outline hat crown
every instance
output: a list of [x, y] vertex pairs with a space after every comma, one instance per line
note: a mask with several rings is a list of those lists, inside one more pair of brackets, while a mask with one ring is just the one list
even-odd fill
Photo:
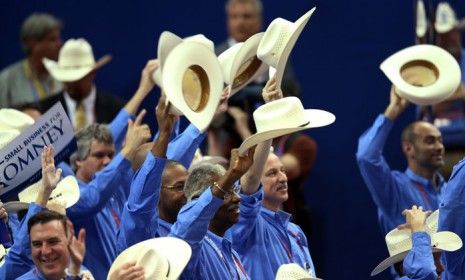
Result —
[[278, 64], [279, 59], [285, 48], [289, 39], [296, 27], [295, 23], [289, 21], [282, 18], [277, 18], [271, 22], [264, 35], [257, 51], [257, 56], [268, 65], [276, 68]]
[[267, 131], [283, 128], [296, 127], [303, 126], [309, 123], [309, 121], [306, 117], [304, 108], [300, 100], [296, 97], [288, 97], [270, 102], [261, 106], [253, 112], [253, 116], [257, 129], [257, 133]]
[[[167, 279], [169, 271], [169, 264], [167, 259], [162, 255], [159, 254], [152, 248], [142, 253], [144, 254], [137, 260], [136, 265], [144, 268], [145, 279]], [[133, 252], [136, 253], [141, 253], [139, 252]]]
[[20, 132], [28, 128], [34, 124], [34, 119], [28, 115], [18, 110], [10, 108], [2, 108], [4, 109], [0, 109], [0, 128], [2, 129], [7, 128], [19, 130]]
[[290, 263], [288, 264], [284, 264], [280, 266], [276, 274], [276, 276], [275, 280], [311, 280], [316, 278], [312, 278], [312, 275], [311, 275], [300, 266], [298, 264], [294, 263]]
[[454, 10], [451, 7], [447, 2], [442, 2], [438, 4], [438, 6], [436, 12], [435, 24], [435, 28], [438, 33], [445, 33], [453, 29], [457, 23], [457, 21]]
[[66, 68], [93, 67], [95, 63], [95, 61], [93, 53], [92, 48], [88, 42], [82, 38], [77, 39], [71, 39], [67, 40], [61, 49], [59, 55], [58, 65], [61, 67]]

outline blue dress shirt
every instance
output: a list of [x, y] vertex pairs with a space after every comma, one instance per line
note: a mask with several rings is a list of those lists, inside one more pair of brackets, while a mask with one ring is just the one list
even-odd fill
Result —
[[240, 211], [240, 221], [230, 229], [228, 233], [233, 241], [233, 247], [238, 253], [251, 280], [252, 279], [274, 279], [277, 271], [281, 264], [296, 263], [307, 270], [311, 275], [315, 276], [314, 266], [311, 258], [306, 237], [300, 227], [290, 221], [291, 215], [283, 211], [274, 212], [263, 207], [262, 203], [264, 195], [262, 187], [255, 194], [249, 195], [241, 194]]
[[404, 259], [403, 264], [404, 272], [405, 276], [399, 279], [426, 280], [435, 280], [438, 278], [434, 261], [431, 245], [431, 239], [429, 235], [425, 232], [414, 232], [412, 235], [412, 248]]
[[223, 204], [223, 200], [213, 196], [210, 188], [207, 188], [198, 199], [191, 201], [183, 207], [178, 215], [177, 221], [172, 227], [170, 235], [184, 240], [192, 247], [192, 255], [188, 264], [182, 274], [180, 279], [256, 279], [247, 277], [238, 255], [232, 248], [230, 240], [226, 237], [221, 237], [208, 230], [209, 224], [219, 207]]
[[426, 210], [435, 211], [439, 206], [439, 200], [441, 187], [445, 184], [443, 178], [438, 173], [439, 181], [438, 187], [434, 186], [433, 182], [415, 174], [409, 168], [404, 172], [396, 171], [392, 171], [386, 161], [382, 154], [385, 143], [389, 133], [393, 125], [392, 121], [383, 115], [379, 115], [372, 127], [367, 130], [360, 138], [358, 143], [357, 160], [360, 171], [363, 178], [377, 207], [379, 221], [384, 235], [397, 226], [404, 223], [405, 219], [401, 214], [404, 209], [409, 209], [414, 205], [421, 206]]

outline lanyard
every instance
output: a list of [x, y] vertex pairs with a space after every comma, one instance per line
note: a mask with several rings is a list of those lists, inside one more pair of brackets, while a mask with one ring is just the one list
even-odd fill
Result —
[[121, 222], [117, 213], [115, 210], [114, 204], [114, 200], [112, 197], [110, 200], [110, 209], [112, 216], [115, 221], [117, 225], [117, 227], [119, 227]]
[[[228, 270], [231, 276], [231, 279], [234, 279], [234, 275], [232, 272], [230, 267], [222, 253], [212, 239], [205, 235], [205, 239], [207, 242], [215, 251], [220, 257], [225, 265], [228, 267]], [[247, 279], [248, 279], [247, 274], [241, 263], [234, 254], [235, 253], [232, 253], [232, 257], [235, 264], [235, 268], [238, 279], [242, 279], [240, 275], [239, 271], [241, 271], [243, 276]]]
[[[40, 100], [45, 99], [48, 95], [44, 87], [40, 82], [37, 77], [34, 77], [29, 64], [27, 60], [23, 62], [23, 70], [31, 85], [31, 89], [33, 94], [35, 98], [35, 100]], [[53, 90], [53, 80], [52, 82], [50, 92], [54, 91]]]
[[312, 269], [310, 265], [310, 261], [307, 258], [305, 254], [305, 249], [301, 241], [301, 238], [297, 233], [290, 229], [287, 229], [288, 231], [295, 239], [300, 248], [301, 249], [305, 259], [304, 269], [311, 273], [313, 275]]
[[415, 188], [419, 191], [421, 196], [422, 196], [424, 202], [426, 203], [430, 210], [433, 210], [434, 208], [432, 206], [431, 200], [424, 186], [419, 183], [412, 180], [411, 181]]

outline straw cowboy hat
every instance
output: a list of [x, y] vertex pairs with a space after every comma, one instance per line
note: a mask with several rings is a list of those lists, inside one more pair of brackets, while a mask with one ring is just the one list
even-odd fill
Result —
[[162, 87], [162, 72], [163, 66], [169, 53], [178, 45], [184, 41], [188, 41], [197, 42], [201, 43], [207, 46], [209, 48], [213, 50], [214, 46], [213, 42], [201, 34], [190, 36], [183, 39], [175, 34], [169, 31], [165, 31], [161, 33], [158, 41], [157, 54], [157, 58], [159, 61], [159, 66], [153, 74], [152, 78], [155, 83], [161, 87]]
[[83, 38], [67, 40], [60, 50], [58, 62], [51, 60], [47, 58], [43, 58], [43, 63], [46, 68], [53, 77], [55, 79], [62, 82], [71, 82], [79, 80], [86, 76], [90, 72], [99, 68], [108, 63], [111, 59], [111, 55], [105, 55], [96, 62], [93, 53], [91, 45]]
[[[371, 276], [376, 275], [383, 271], [390, 266], [403, 260], [412, 248], [412, 244], [411, 229], [394, 229], [387, 234], [385, 238], [390, 257], [384, 260], [371, 272]], [[426, 221], [426, 232], [431, 236], [431, 245], [434, 252], [443, 251], [456, 251], [462, 247], [462, 241], [458, 235], [452, 232], [448, 231], [437, 232], [439, 211], [437, 209]]]
[[281, 18], [277, 18], [271, 22], [264, 34], [258, 47], [257, 54], [258, 58], [276, 70], [276, 83], [278, 87], [280, 87], [285, 67], [289, 56], [300, 34], [316, 8], [316, 6], [302, 16], [295, 22], [291, 22]]
[[335, 116], [331, 113], [323, 110], [313, 109], [304, 109], [304, 108], [300, 100], [296, 97], [286, 97], [264, 104], [254, 111], [253, 116], [257, 131], [255, 134], [245, 139], [239, 148], [239, 153], [243, 154], [250, 148], [261, 142], [281, 136], [302, 130], [329, 125], [335, 121]]
[[460, 66], [452, 55], [442, 48], [432, 45], [423, 44], [406, 48], [392, 55], [381, 63], [380, 68], [388, 78], [394, 85], [398, 95], [418, 105], [431, 105], [439, 102], [447, 98], [453, 94], [459, 86], [461, 81], [461, 75]]
[[0, 130], [7, 129], [13, 129], [17, 130], [21, 132], [29, 127], [34, 124], [34, 119], [28, 115], [18, 110], [10, 108], [2, 108], [4, 109], [0, 109]]
[[268, 70], [268, 66], [257, 57], [257, 50], [264, 33], [262, 32], [252, 36], [244, 42], [238, 43], [226, 50], [218, 56], [223, 72], [224, 82], [231, 87], [230, 96], [234, 94]]
[[7, 128], [1, 128], [0, 131], [0, 149], [4, 148], [7, 145], [18, 136], [20, 135], [20, 131], [15, 129]]
[[277, 272], [275, 280], [322, 280], [319, 278], [315, 278], [309, 273], [296, 263], [292, 263], [288, 264], [284, 264], [280, 266]]
[[116, 259], [113, 263], [108, 274], [107, 280], [112, 280], [116, 279], [115, 271], [127, 262], [136, 262], [136, 265], [144, 268], [145, 279], [173, 280], [178, 278], [187, 264], [191, 256], [191, 247], [183, 240], [172, 237], [161, 237], [143, 241], [132, 246], [123, 251]]
[[416, 27], [415, 32], [416, 30], [416, 36], [420, 38], [424, 36], [425, 36], [428, 27], [428, 23], [426, 15], [425, 6], [423, 0], [418, 0], [417, 3], [416, 22]]
[[206, 44], [191, 40], [185, 40], [176, 46], [168, 55], [162, 67], [162, 79], [163, 89], [169, 102], [179, 111], [195, 126], [201, 131], [204, 131], [209, 125], [216, 111], [221, 98], [223, 87], [223, 77], [220, 64], [214, 52], [213, 43]]
[[[67, 209], [73, 205], [79, 200], [80, 194], [79, 186], [77, 181], [74, 176], [67, 176], [60, 181], [52, 192], [50, 196], [49, 202], [55, 202], [58, 204], [63, 204]], [[5, 203], [4, 206], [7, 212], [16, 212], [23, 209], [27, 209], [30, 203], [36, 201], [37, 195], [39, 191], [40, 185], [42, 181], [41, 180], [31, 185], [18, 194], [19, 201], [14, 201]]]

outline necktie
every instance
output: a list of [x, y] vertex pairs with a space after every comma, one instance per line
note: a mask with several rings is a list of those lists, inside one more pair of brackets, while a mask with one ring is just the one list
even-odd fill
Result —
[[75, 127], [76, 131], [77, 131], [83, 128], [87, 125], [87, 119], [84, 107], [82, 102], [78, 102], [76, 106], [75, 115]]

